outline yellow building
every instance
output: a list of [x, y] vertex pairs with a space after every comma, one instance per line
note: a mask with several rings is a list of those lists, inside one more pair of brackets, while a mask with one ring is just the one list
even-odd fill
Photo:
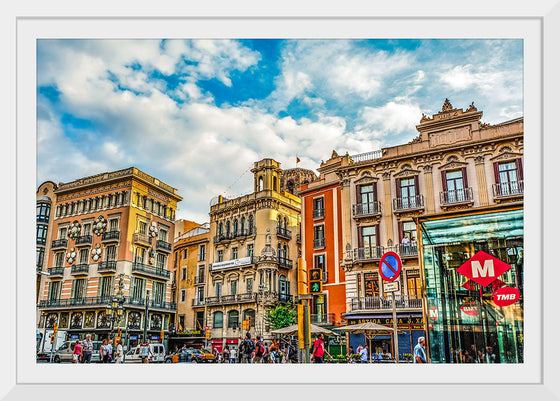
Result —
[[174, 188], [132, 166], [127, 169], [90, 176], [67, 183], [59, 183], [54, 192], [56, 196], [50, 241], [50, 249], [41, 280], [38, 308], [40, 314], [39, 329], [51, 328], [56, 324], [71, 339], [83, 338], [87, 332], [95, 339], [106, 338], [120, 329], [126, 344], [134, 345], [143, 338], [144, 329], [153, 340], [160, 340], [161, 332], [168, 329], [170, 319], [177, 309], [171, 295], [172, 240], [177, 203], [182, 199]]

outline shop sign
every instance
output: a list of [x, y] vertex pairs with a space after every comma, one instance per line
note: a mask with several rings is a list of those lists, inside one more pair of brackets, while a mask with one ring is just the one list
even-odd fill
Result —
[[160, 340], [160, 336], [150, 336], [150, 340]]
[[503, 287], [498, 289], [493, 293], [492, 297], [492, 301], [498, 306], [508, 306], [514, 303], [519, 299], [520, 295], [519, 291], [515, 288], [511, 287]]
[[227, 268], [241, 266], [245, 265], [249, 265], [253, 262], [251, 257], [243, 257], [245, 258], [240, 258], [228, 261], [221, 262], [217, 262], [212, 264], [212, 270], [222, 269]]
[[478, 305], [474, 302], [470, 301], [472, 302], [463, 302], [460, 307], [461, 311], [467, 315], [472, 316], [478, 316], [479, 314], [479, 310]]
[[435, 306], [431, 306], [428, 311], [429, 318], [434, 321], [436, 321], [439, 319], [439, 315], [438, 308]]
[[[398, 329], [403, 330], [422, 330], [424, 327], [424, 321], [422, 317], [408, 317], [404, 318], [400, 317], [402, 318], [397, 318], [397, 323]], [[358, 324], [362, 323], [371, 322], [382, 325], [387, 326], [392, 329], [393, 325], [393, 320], [390, 316], [389, 318], [368, 318], [352, 319], [348, 319], [347, 323], [350, 325], [353, 324]]]
[[199, 330], [184, 330], [180, 331], [177, 331], [177, 334], [180, 335], [192, 336], [196, 335], [200, 335], [201, 333], [201, 331]]
[[487, 286], [512, 267], [510, 265], [483, 251], [478, 251], [473, 257], [468, 260], [455, 271], [465, 276], [483, 287]]
[[135, 336], [130, 336], [130, 340], [132, 340], [133, 341], [138, 339], [138, 336], [134, 335]]

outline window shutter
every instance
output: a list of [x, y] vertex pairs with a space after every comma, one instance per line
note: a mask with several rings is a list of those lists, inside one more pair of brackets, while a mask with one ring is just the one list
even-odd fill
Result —
[[396, 185], [396, 198], [401, 198], [401, 190], [400, 179], [398, 178], [395, 179]]
[[377, 201], [378, 200], [377, 187], [377, 182], [375, 182], [372, 184], [373, 188], [373, 193], [374, 201]]
[[414, 176], [415, 190], [415, 194], [418, 195], [420, 194], [419, 187], [419, 176], [417, 175]]
[[495, 179], [495, 183], [500, 183], [499, 172], [499, 164], [498, 162], [494, 162], [493, 164], [494, 170]]
[[355, 190], [356, 188], [356, 203], [359, 204], [361, 203], [361, 185], [356, 185]]
[[403, 227], [403, 222], [401, 221], [398, 222], [399, 241], [398, 243], [400, 243], [402, 240], [404, 236]]
[[441, 171], [442, 181], [442, 187], [444, 192], [446, 192], [448, 190], [447, 186], [446, 171]]
[[463, 167], [462, 170], [462, 175], [464, 188], [468, 188], [468, 181], [466, 167]]
[[358, 227], [358, 247], [361, 248], [363, 247], [362, 229], [361, 227]]
[[518, 180], [523, 180], [523, 173], [522, 160], [523, 159], [519, 158], [515, 160], [517, 171], [518, 176]]
[[375, 226], [376, 230], [376, 244], [378, 247], [380, 243], [379, 232], [379, 224], [378, 224]]

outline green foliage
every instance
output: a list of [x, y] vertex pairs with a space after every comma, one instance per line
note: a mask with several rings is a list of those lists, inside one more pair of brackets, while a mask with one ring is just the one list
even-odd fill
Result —
[[264, 318], [266, 323], [270, 325], [274, 330], [280, 329], [286, 327], [295, 323], [297, 312], [296, 306], [291, 303], [283, 304], [278, 303], [274, 306], [268, 308], [265, 314]]

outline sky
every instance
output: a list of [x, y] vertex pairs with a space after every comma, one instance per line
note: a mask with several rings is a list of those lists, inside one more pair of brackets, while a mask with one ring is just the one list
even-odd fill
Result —
[[299, 167], [315, 170], [333, 153], [354, 155], [409, 142], [420, 134], [415, 129], [423, 114], [431, 115], [440, 111], [446, 98], [457, 108], [466, 109], [472, 102], [483, 113], [482, 122], [494, 124], [523, 116], [523, 40], [388, 40], [287, 40], [265, 39], [235, 40], [100, 40], [40, 39], [37, 43], [37, 188], [43, 181], [68, 182], [87, 176], [134, 166], [176, 188], [183, 199], [178, 205], [177, 218], [207, 223], [210, 200], [218, 194], [230, 198], [253, 192], [253, 178], [250, 170], [256, 161], [272, 157], [285, 169]]

